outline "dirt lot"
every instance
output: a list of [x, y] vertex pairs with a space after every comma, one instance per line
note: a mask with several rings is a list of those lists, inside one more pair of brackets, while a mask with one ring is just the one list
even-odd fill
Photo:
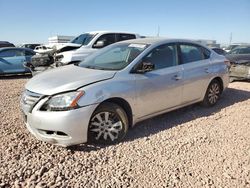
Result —
[[81, 145], [70, 148], [63, 148], [38, 141], [27, 131], [21, 117], [19, 109], [19, 99], [24, 85], [28, 79], [24, 77], [0, 79], [0, 187], [128, 187], [250, 187], [250, 82], [233, 82], [222, 97], [218, 105], [208, 109], [195, 105], [156, 117], [140, 123], [130, 131], [125, 141], [117, 145], [105, 147], [100, 147], [89, 145]]

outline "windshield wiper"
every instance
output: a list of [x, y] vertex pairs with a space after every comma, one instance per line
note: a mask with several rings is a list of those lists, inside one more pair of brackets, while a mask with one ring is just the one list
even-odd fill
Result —
[[89, 65], [87, 66], [83, 66], [84, 68], [95, 69], [97, 68], [94, 66]]
[[106, 68], [95, 66], [87, 65], [88, 66], [84, 66], [82, 67], [92, 69], [99, 70], [118, 70], [116, 69], [110, 68]]
[[118, 70], [120, 69], [112, 68], [107, 68], [95, 66], [95, 69], [102, 70]]

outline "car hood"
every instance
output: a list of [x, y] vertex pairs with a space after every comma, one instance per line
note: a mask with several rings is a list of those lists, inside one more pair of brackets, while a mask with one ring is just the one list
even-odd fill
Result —
[[61, 48], [69, 46], [74, 47], [80, 47], [82, 45], [80, 44], [73, 43], [67, 42], [69, 43], [65, 43]]
[[37, 75], [27, 82], [25, 86], [26, 89], [32, 92], [37, 93], [44, 95], [51, 95], [62, 92], [73, 90], [75, 90], [86, 85], [113, 78], [116, 72], [114, 71], [109, 71], [90, 69], [80, 67], [73, 65], [69, 65], [49, 70], [47, 71]]
[[64, 45], [55, 52], [58, 53], [74, 50], [79, 48], [83, 45], [73, 43], [68, 43]]

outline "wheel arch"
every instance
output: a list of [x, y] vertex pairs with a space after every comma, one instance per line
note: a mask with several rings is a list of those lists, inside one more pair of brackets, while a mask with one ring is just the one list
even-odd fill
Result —
[[212, 81], [216, 80], [217, 81], [218, 81], [221, 87], [220, 89], [221, 89], [220, 93], [222, 93], [224, 88], [224, 84], [222, 78], [218, 76], [214, 78], [210, 81], [209, 85]]
[[102, 104], [106, 102], [117, 104], [119, 106], [126, 112], [128, 118], [129, 126], [130, 127], [134, 126], [133, 125], [133, 114], [132, 109], [130, 105], [125, 99], [118, 97], [112, 97], [114, 98], [109, 98], [101, 102], [96, 108], [96, 109]]
[[207, 89], [211, 83], [215, 80], [219, 82], [221, 87], [221, 91], [220, 91], [222, 94], [224, 87], [224, 86], [222, 78], [218, 76], [211, 78], [208, 82], [206, 88], [203, 89], [205, 89], [202, 95], [201, 101], [202, 100], [203, 100], [206, 94]]

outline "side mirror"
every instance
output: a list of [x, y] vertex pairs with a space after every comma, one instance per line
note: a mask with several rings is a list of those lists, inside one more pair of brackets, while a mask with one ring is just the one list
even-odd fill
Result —
[[97, 41], [96, 44], [93, 45], [94, 48], [100, 48], [104, 47], [105, 44], [104, 41]]
[[137, 73], [143, 73], [148, 72], [154, 70], [155, 66], [155, 65], [150, 62], [141, 62], [143, 63], [139, 63], [141, 64], [136, 68], [134, 72]]

